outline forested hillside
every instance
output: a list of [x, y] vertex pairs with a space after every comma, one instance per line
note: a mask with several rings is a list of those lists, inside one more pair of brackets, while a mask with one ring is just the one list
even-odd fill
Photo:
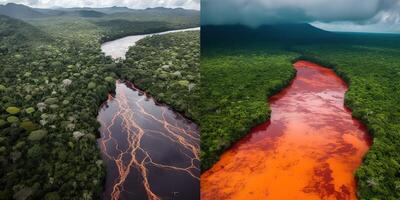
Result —
[[22, 46], [28, 46], [37, 44], [51, 40], [51, 38], [48, 34], [41, 31], [37, 28], [22, 21], [5, 16], [0, 15], [0, 29], [1, 51], [4, 53], [9, 50], [19, 48]]
[[94, 39], [103, 42], [129, 35], [143, 34], [178, 29], [198, 27], [200, 22], [199, 11], [193, 10], [187, 10], [178, 8], [174, 9], [166, 8], [132, 9], [120, 7], [98, 8], [87, 8], [45, 9], [33, 8], [19, 4], [10, 3], [5, 5], [0, 5], [0, 15], [6, 15], [15, 18], [21, 19], [29, 23], [54, 36], [83, 41], [83, 42]]
[[13, 18], [22, 19], [26, 19], [39, 18], [46, 17], [47, 15], [38, 11], [35, 10], [27, 6], [13, 3], [9, 3], [5, 5], [0, 5], [0, 15], [5, 15]]

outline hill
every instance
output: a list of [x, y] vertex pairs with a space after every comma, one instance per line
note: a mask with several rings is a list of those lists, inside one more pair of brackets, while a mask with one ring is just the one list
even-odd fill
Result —
[[42, 43], [50, 40], [50, 36], [43, 32], [37, 28], [27, 23], [20, 20], [11, 18], [6, 16], [0, 15], [0, 40], [2, 45], [5, 46], [16, 48], [22, 45], [28, 45]]
[[207, 43], [207, 45], [217, 45], [221, 43], [233, 43], [254, 42], [277, 41], [281, 42], [298, 40], [307, 41], [314, 41], [333, 37], [334, 33], [322, 30], [309, 24], [303, 23], [301, 24], [285, 24], [263, 25], [257, 28], [253, 28], [242, 25], [221, 25], [217, 26], [211, 25], [202, 26], [201, 31], [201, 36], [202, 42]]
[[9, 3], [5, 5], [0, 5], [0, 15], [5, 15], [13, 18], [22, 19], [28, 19], [37, 18], [46, 17], [47, 15], [36, 10], [32, 8], [21, 4]]
[[97, 8], [83, 7], [63, 8], [54, 8], [55, 10], [67, 12], [80, 11], [89, 10], [103, 13], [108, 14], [121, 13], [126, 12], [130, 12], [134, 10], [126, 7], [122, 7], [114, 6], [112, 7]]
[[80, 17], [92, 17], [96, 18], [97, 17], [102, 17], [107, 15], [107, 14], [100, 12], [92, 10], [80, 10], [78, 11], [73, 12], [70, 14], [74, 14]]
[[125, 7], [115, 7], [93, 8], [87, 7], [77, 8], [56, 8], [50, 9], [34, 8], [21, 4], [9, 3], [5, 5], [0, 5], [0, 15], [5, 15], [10, 17], [15, 18], [26, 20], [45, 18], [52, 17], [64, 16], [89, 17], [102, 17], [110, 14], [110, 18], [125, 18], [129, 17], [135, 20], [148, 21], [153, 21], [156, 19], [165, 19], [165, 17], [189, 17], [190, 20], [194, 17], [199, 20], [199, 11], [195, 10], [190, 10], [179, 8], [167, 8], [161, 7], [142, 9], [132, 9]]

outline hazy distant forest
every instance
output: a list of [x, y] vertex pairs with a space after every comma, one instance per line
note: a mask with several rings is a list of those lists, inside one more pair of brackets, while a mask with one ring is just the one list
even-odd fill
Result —
[[[116, 62], [102, 53], [99, 46], [102, 42], [129, 35], [149, 33], [199, 26], [199, 12], [192, 10], [160, 8], [137, 10], [121, 7], [100, 8], [38, 9], [16, 4], [0, 5], [0, 178], [0, 199], [98, 199], [102, 193], [105, 170], [96, 141], [99, 136], [98, 130], [99, 124], [96, 119], [99, 106], [107, 97], [108, 92], [114, 89], [116, 79], [123, 78], [130, 80], [151, 93], [158, 99], [189, 115], [193, 115], [189, 104], [196, 96], [198, 88], [199, 31], [194, 31], [146, 38], [130, 50], [125, 61]], [[168, 69], [160, 67], [171, 65]], [[153, 59], [156, 53], [158, 59]]]

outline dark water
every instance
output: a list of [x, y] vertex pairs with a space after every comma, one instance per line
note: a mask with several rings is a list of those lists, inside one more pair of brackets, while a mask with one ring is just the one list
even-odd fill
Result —
[[101, 138], [99, 142], [107, 168], [107, 172], [104, 199], [135, 199], [139, 200], [152, 199], [196, 200], [200, 198], [199, 183], [199, 134], [198, 127], [180, 115], [174, 112], [164, 105], [157, 104], [153, 99], [134, 87], [131, 83], [116, 81], [116, 95], [110, 95], [108, 101], [103, 104], [99, 113], [98, 120], [101, 124]]
[[201, 200], [331, 200], [356, 200], [356, 184], [354, 173], [361, 163], [362, 158], [369, 148], [371, 141], [367, 134], [364, 126], [357, 120], [352, 118], [351, 111], [344, 106], [344, 95], [348, 88], [346, 84], [330, 69], [305, 61], [300, 61], [294, 64], [297, 74], [291, 85], [268, 100], [272, 110], [271, 120], [253, 128], [249, 134], [221, 156], [221, 158], [212, 168], [201, 175]]

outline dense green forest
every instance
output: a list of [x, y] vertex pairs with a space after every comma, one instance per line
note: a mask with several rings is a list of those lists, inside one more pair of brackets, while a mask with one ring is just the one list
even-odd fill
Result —
[[[110, 68], [113, 61], [99, 54], [100, 48], [97, 42], [78, 43], [71, 41], [54, 39], [40, 45], [26, 45], [25, 41], [33, 41], [37, 39], [28, 37], [39, 33], [29, 25], [17, 20], [5, 19], [1, 19], [1, 27], [8, 26], [9, 33], [15, 31], [17, 39], [23, 39], [20, 31], [11, 29], [17, 23], [21, 29], [30, 28], [32, 32], [25, 39], [11, 43], [7, 40], [15, 37], [11, 35], [1, 39], [1, 43], [6, 45], [0, 56], [1, 63], [0, 90], [1, 94], [0, 137], [1, 184], [0, 199], [24, 199], [28, 197], [32, 199], [54, 199], [83, 197], [87, 199], [98, 198], [102, 188], [102, 180], [105, 174], [101, 158], [96, 143], [98, 123], [96, 120], [98, 105], [106, 98], [108, 91], [113, 90], [115, 75]], [[7, 48], [15, 45], [21, 48]]]
[[[121, 30], [132, 30], [123, 34], [138, 34], [161, 30], [197, 26], [196, 17], [185, 20], [185, 15], [171, 14], [174, 10], [159, 8], [164, 16], [156, 16], [171, 21], [164, 27], [162, 21], [143, 22], [135, 19], [126, 19], [132, 23], [113, 23], [110, 18], [96, 21], [88, 20], [81, 16], [49, 16], [20, 20], [0, 15], [0, 61], [1, 65], [0, 86], [0, 199], [99, 199], [103, 188], [105, 169], [96, 140], [99, 136], [98, 130], [99, 124], [96, 119], [100, 104], [106, 100], [108, 92], [113, 91], [115, 87], [115, 80], [121, 77], [123, 69], [135, 82], [133, 71], [142, 66], [150, 66], [152, 61], [149, 56], [154, 55], [153, 51], [157, 51], [157, 56], [161, 54], [166, 57], [158, 57], [159, 65], [172, 63], [171, 69], [180, 69], [183, 76], [175, 80], [180, 83], [198, 84], [198, 80], [196, 60], [199, 54], [199, 32], [165, 35], [147, 39], [140, 46], [149, 50], [140, 56], [132, 56], [127, 63], [115, 61], [101, 53], [100, 42], [105, 38], [109, 39], [115, 37], [117, 33], [106, 31], [114, 28]], [[176, 85], [163, 89], [165, 97], [158, 97], [166, 102], [176, 102], [177, 109], [181, 109], [179, 105], [187, 105], [189, 89], [184, 87], [180, 88]], [[143, 74], [138, 84], [143, 83], [142, 87], [147, 88], [146, 80], [157, 81], [161, 84], [165, 79], [153, 77], [153, 72]], [[182, 89], [182, 100], [170, 96], [177, 89]], [[97, 15], [89, 18], [99, 18], [98, 13], [84, 12], [85, 15]], [[106, 15], [112, 14], [113, 7], [109, 9]], [[54, 10], [40, 11], [54, 14]], [[182, 22], [172, 21], [179, 18]], [[196, 90], [195, 86], [191, 85], [191, 89]], [[186, 42], [184, 47], [180, 42]], [[150, 10], [141, 12], [154, 12]], [[138, 24], [138, 29], [133, 28]]]
[[[227, 27], [220, 29], [225, 31], [218, 31], [216, 27], [211, 27], [214, 33], [202, 35], [202, 43], [201, 72], [202, 76], [201, 99], [199, 108], [202, 115], [200, 122], [202, 129], [202, 170], [208, 169], [217, 160], [219, 155], [242, 136], [248, 132], [249, 128], [269, 117], [266, 98], [274, 93], [269, 88], [279, 89], [292, 78], [291, 73], [291, 63], [298, 59], [310, 60], [333, 68], [349, 85], [349, 90], [346, 94], [345, 102], [347, 106], [353, 110], [353, 116], [359, 119], [368, 127], [368, 131], [373, 137], [373, 144], [356, 173], [358, 184], [358, 195], [361, 200], [377, 199], [400, 199], [400, 107], [400, 36], [395, 34], [332, 33], [309, 30], [299, 31], [306, 33], [289, 38], [282, 37], [277, 34], [266, 31], [262, 35], [248, 30], [243, 31], [243, 35], [229, 37], [225, 40], [218, 41], [223, 34], [232, 34], [230, 31], [238, 28]], [[247, 98], [250, 92], [243, 89], [254, 91], [259, 91], [258, 98]], [[268, 39], [269, 34], [276, 34], [274, 39]], [[293, 27], [288, 26], [283, 30], [293, 30]], [[202, 33], [207, 31], [207, 27], [202, 27]], [[258, 109], [249, 105], [258, 105]], [[247, 105], [242, 107], [237, 102]], [[259, 111], [265, 112], [261, 117]], [[221, 126], [222, 123], [231, 128]], [[231, 109], [230, 104], [236, 105]], [[296, 31], [302, 27], [295, 27]], [[219, 85], [213, 87], [214, 83]]]
[[41, 31], [37, 28], [31, 25], [27, 24], [22, 21], [13, 19], [3, 15], [0, 19], [0, 32], [1, 44], [0, 48], [2, 53], [6, 53], [9, 51], [15, 50], [24, 46], [29, 46], [36, 45], [42, 42], [46, 42], [52, 39], [48, 34]]
[[199, 72], [200, 40], [200, 36], [199, 31], [189, 31], [172, 34], [162, 35], [157, 35], [140, 40], [136, 45], [130, 48], [123, 63], [121, 71], [121, 77], [132, 82], [139, 87], [144, 89], [154, 96], [158, 100], [166, 103], [187, 116], [193, 118], [197, 118], [198, 113], [195, 113], [195, 102], [197, 102], [199, 97], [199, 85], [200, 76]]
[[90, 40], [94, 40], [108, 41], [128, 35], [132, 35], [159, 32], [163, 31], [195, 27], [199, 26], [200, 19], [199, 15], [199, 11], [191, 10], [187, 10], [179, 8], [174, 9], [166, 8], [152, 8], [139, 10], [122, 7], [94, 8], [73, 8], [45, 9], [33, 8], [19, 4], [10, 3], [5, 5], [0, 5], [0, 15], [5, 15], [13, 18], [17, 18], [27, 22], [54, 36], [72, 40], [79, 40], [83, 42]]

